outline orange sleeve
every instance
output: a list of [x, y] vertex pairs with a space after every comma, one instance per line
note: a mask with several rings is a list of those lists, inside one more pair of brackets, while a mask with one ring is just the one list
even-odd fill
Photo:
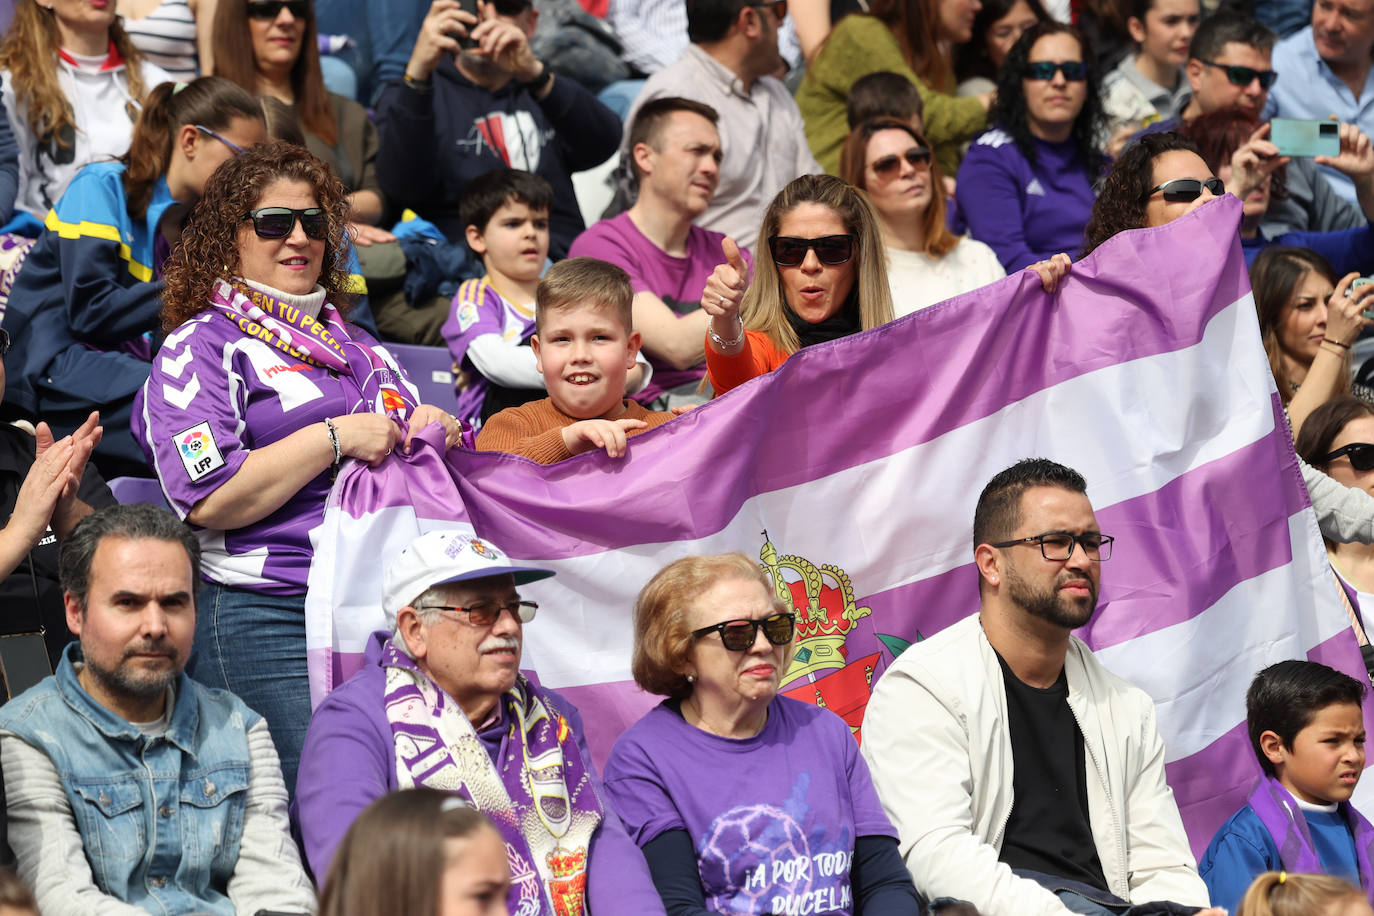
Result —
[[571, 457], [562, 437], [562, 429], [573, 421], [554, 410], [546, 398], [541, 400], [501, 410], [487, 420], [476, 437], [475, 446], [477, 450], [492, 450], [523, 456], [542, 464], [549, 464]]
[[767, 336], [760, 331], [747, 330], [745, 344], [738, 355], [726, 356], [717, 352], [708, 338], [705, 346], [708, 376], [716, 396], [776, 368], [784, 362], [787, 356], [777, 350]]

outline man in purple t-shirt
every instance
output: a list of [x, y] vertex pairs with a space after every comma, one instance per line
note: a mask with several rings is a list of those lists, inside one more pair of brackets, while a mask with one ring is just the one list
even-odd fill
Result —
[[630, 129], [629, 146], [639, 190], [635, 205], [619, 216], [596, 223], [573, 241], [569, 256], [591, 256], [618, 265], [629, 274], [634, 291], [633, 320], [654, 369], [653, 381], [635, 399], [659, 408], [703, 401], [696, 389], [705, 372], [704, 349], [708, 317], [699, 304], [707, 277], [723, 261], [722, 235], [692, 224], [709, 206], [718, 182], [721, 153], [716, 111], [703, 103], [675, 97], [654, 99], [640, 109]]

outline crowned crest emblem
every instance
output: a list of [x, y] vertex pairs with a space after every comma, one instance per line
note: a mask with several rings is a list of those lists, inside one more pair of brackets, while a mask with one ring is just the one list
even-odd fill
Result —
[[548, 886], [556, 916], [583, 916], [586, 887], [586, 849], [580, 848], [570, 851], [554, 851], [545, 858], [553, 877]]
[[850, 577], [842, 568], [829, 564], [818, 564], [798, 555], [780, 555], [764, 530], [760, 559], [772, 579], [776, 595], [792, 607], [797, 616], [797, 639], [794, 658], [781, 679], [782, 692], [793, 698], [831, 709], [847, 721], [857, 736], [868, 699], [879, 656], [878, 652], [850, 662], [845, 642], [860, 620], [873, 614], [870, 607], [858, 605]]

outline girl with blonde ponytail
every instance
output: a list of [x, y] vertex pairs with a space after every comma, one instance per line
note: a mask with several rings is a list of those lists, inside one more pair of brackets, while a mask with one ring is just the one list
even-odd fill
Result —
[[1361, 891], [1345, 881], [1332, 876], [1316, 874], [1288, 874], [1284, 872], [1266, 872], [1256, 878], [1244, 896], [1235, 916], [1372, 916], [1374, 911]]
[[94, 410], [102, 415], [105, 434], [93, 457], [105, 477], [148, 472], [141, 451], [128, 431], [133, 397], [148, 377], [161, 305], [161, 267], [179, 234], [181, 222], [218, 166], [266, 138], [258, 100], [224, 78], [206, 77], [187, 83], [162, 83], [149, 94], [125, 155], [117, 161], [93, 163], [80, 171], [46, 217], [44, 227], [15, 280], [3, 322], [19, 356], [11, 356], [4, 401], [22, 412], [43, 417], [61, 435], [80, 426]]
[[81, 0], [17, 0], [12, 26], [0, 45], [0, 98], [19, 147], [19, 185], [16, 209], [41, 222], [77, 172], [85, 164], [125, 153], [142, 100], [152, 87], [170, 78], [165, 72], [144, 60], [117, 20], [114, 2], [101, 9]]

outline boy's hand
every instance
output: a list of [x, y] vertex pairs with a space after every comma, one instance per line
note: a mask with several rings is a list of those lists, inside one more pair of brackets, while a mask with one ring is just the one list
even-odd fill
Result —
[[579, 421], [563, 428], [562, 435], [565, 446], [570, 454], [574, 455], [597, 448], [604, 448], [608, 456], [614, 458], [622, 457], [626, 451], [627, 433], [648, 427], [647, 423], [641, 420], [626, 418], [614, 420], [595, 419]]

